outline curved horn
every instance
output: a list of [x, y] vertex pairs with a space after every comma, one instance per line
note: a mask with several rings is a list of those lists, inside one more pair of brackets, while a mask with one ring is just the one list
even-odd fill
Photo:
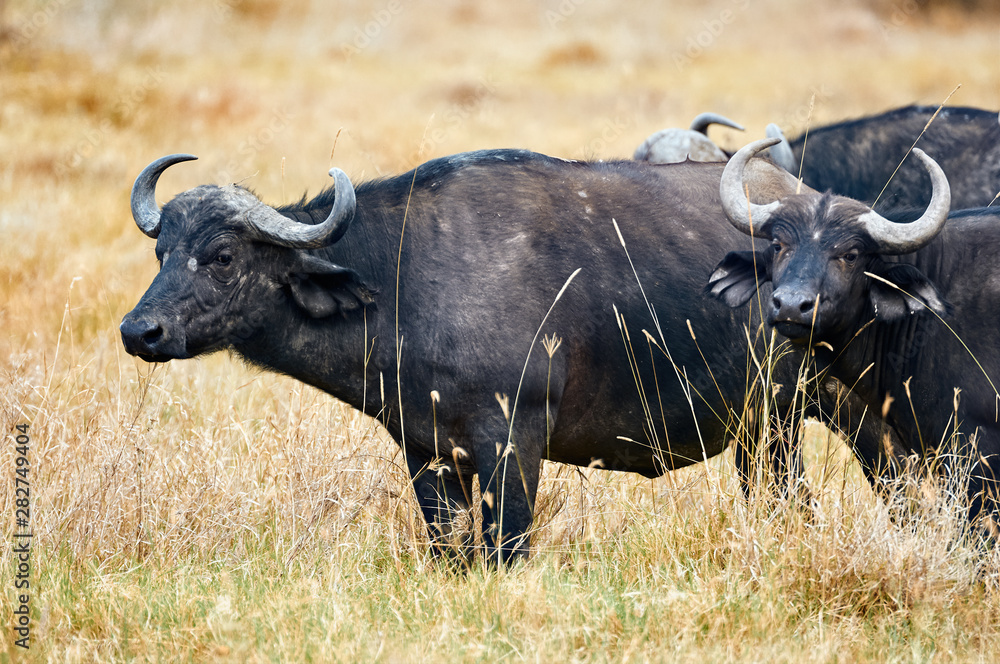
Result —
[[132, 216], [140, 230], [148, 236], [155, 239], [158, 235], [160, 230], [160, 210], [155, 199], [155, 189], [158, 179], [165, 169], [177, 163], [198, 159], [195, 155], [179, 153], [162, 157], [154, 161], [144, 168], [136, 179], [132, 187], [130, 200]]
[[350, 180], [344, 172], [337, 168], [330, 168], [329, 175], [335, 179], [335, 200], [329, 215], [322, 223], [313, 225], [300, 223], [282, 215], [265, 203], [255, 207], [248, 212], [247, 222], [257, 233], [259, 238], [276, 245], [292, 248], [311, 249], [325, 247], [338, 241], [346, 231], [354, 217], [356, 205], [355, 192]]
[[910, 253], [918, 250], [930, 242], [943, 228], [949, 214], [951, 200], [949, 183], [945, 174], [937, 163], [918, 148], [913, 148], [913, 153], [922, 161], [930, 176], [932, 185], [931, 199], [923, 215], [915, 221], [908, 223], [898, 223], [890, 221], [872, 210], [858, 217], [859, 222], [878, 245], [880, 253], [894, 255]]
[[769, 239], [768, 235], [762, 233], [760, 229], [772, 214], [780, 205], [780, 201], [775, 201], [765, 205], [750, 203], [743, 188], [743, 172], [749, 160], [759, 152], [779, 142], [777, 138], [765, 138], [749, 144], [732, 156], [725, 168], [720, 183], [720, 197], [726, 215], [732, 225], [740, 231], [752, 236]]
[[718, 124], [742, 131], [744, 131], [744, 127], [733, 121], [723, 116], [713, 113], [702, 113], [695, 117], [690, 126], [691, 130], [707, 135], [708, 126], [712, 124]]
[[778, 125], [772, 123], [767, 125], [766, 130], [766, 136], [769, 138], [775, 138], [779, 139], [780, 143], [774, 146], [770, 151], [770, 155], [776, 164], [793, 174], [798, 173], [798, 163], [789, 143]]

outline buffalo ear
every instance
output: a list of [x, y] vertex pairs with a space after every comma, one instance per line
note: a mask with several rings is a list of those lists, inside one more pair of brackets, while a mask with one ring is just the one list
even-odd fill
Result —
[[870, 294], [870, 298], [876, 318], [885, 322], [892, 322], [927, 309], [931, 310], [940, 316], [944, 316], [950, 313], [951, 306], [942, 297], [935, 286], [925, 275], [912, 265], [904, 264], [891, 264], [883, 262], [871, 270], [878, 278], [873, 279]]
[[735, 308], [743, 305], [752, 297], [760, 285], [770, 280], [771, 258], [770, 252], [729, 252], [711, 275], [705, 290], [708, 294], [724, 302], [730, 307]]
[[324, 318], [339, 312], [344, 316], [349, 311], [374, 304], [373, 291], [364, 284], [357, 273], [350, 269], [329, 262], [307, 253], [297, 252], [296, 261], [288, 277], [288, 284], [294, 301], [313, 318]]

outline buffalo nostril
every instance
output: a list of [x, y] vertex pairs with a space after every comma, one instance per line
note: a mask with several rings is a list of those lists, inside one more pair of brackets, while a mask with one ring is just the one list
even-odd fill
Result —
[[777, 296], [773, 296], [772, 299], [772, 304], [775, 310], [780, 310], [782, 305], [780, 298]]
[[154, 345], [157, 341], [161, 339], [163, 335], [163, 328], [157, 325], [155, 328], [148, 330], [142, 334], [141, 339], [144, 344], [148, 346]]
[[121, 335], [127, 350], [132, 353], [150, 351], [164, 336], [164, 330], [157, 322], [148, 320], [130, 320], [126, 319], [120, 326]]
[[804, 313], [808, 313], [812, 311], [815, 305], [815, 301], [810, 299], [802, 301], [799, 306], [800, 312]]

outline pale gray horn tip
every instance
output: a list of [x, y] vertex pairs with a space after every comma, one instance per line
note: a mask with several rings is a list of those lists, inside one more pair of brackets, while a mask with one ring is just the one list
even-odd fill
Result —
[[[912, 151], [925, 166], [932, 175], [932, 178], [935, 173], [940, 172], [940, 177], [944, 179], [944, 183], [947, 187], [947, 180], [939, 164], [922, 149], [914, 147]], [[950, 196], [950, 188], [946, 193]]]
[[745, 131], [745, 127], [726, 117], [716, 113], [706, 112], [708, 113], [702, 113], [695, 117], [690, 126], [690, 130], [698, 132], [707, 135], [708, 126], [712, 124], [717, 124], [741, 131]]
[[781, 139], [777, 137], [769, 137], [756, 142], [760, 150], [768, 148], [777, 144], [781, 142]]

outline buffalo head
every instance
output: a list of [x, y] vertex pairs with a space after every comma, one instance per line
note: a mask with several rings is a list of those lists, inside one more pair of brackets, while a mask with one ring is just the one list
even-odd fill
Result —
[[159, 158], [144, 169], [135, 181], [131, 195], [131, 211], [136, 224], [148, 237], [155, 238], [160, 270], [136, 307], [124, 317], [120, 329], [126, 351], [150, 362], [162, 362], [240, 346], [259, 334], [266, 314], [282, 306], [298, 310], [294, 315], [321, 317], [370, 303], [369, 293], [352, 270], [339, 266], [308, 250], [326, 247], [340, 240], [355, 215], [355, 193], [348, 177], [338, 169], [331, 169], [337, 198], [321, 223], [301, 223], [262, 203], [253, 193], [239, 186], [200, 186], [178, 195], [160, 210], [155, 200], [155, 185], [165, 168], [196, 157], [178, 154]]
[[912, 253], [927, 245], [942, 229], [949, 213], [950, 191], [946, 177], [936, 163], [917, 148], [913, 150], [931, 176], [933, 193], [927, 209], [919, 219], [910, 223], [894, 223], [853, 199], [826, 193], [798, 194], [764, 205], [750, 203], [743, 187], [743, 171], [750, 157], [779, 141], [772, 138], [753, 143], [740, 150], [728, 163], [719, 186], [725, 213], [732, 224], [746, 234], [772, 241], [769, 250], [753, 252], [733, 252], [727, 255], [710, 277], [708, 291], [734, 308], [747, 302], [763, 282], [770, 281], [774, 287], [770, 301], [763, 305], [769, 323], [790, 340], [801, 343], [834, 339], [841, 333], [852, 333], [872, 317], [887, 322], [927, 308], [943, 313], [947, 307], [933, 284], [913, 266], [888, 260], [883, 257]]

